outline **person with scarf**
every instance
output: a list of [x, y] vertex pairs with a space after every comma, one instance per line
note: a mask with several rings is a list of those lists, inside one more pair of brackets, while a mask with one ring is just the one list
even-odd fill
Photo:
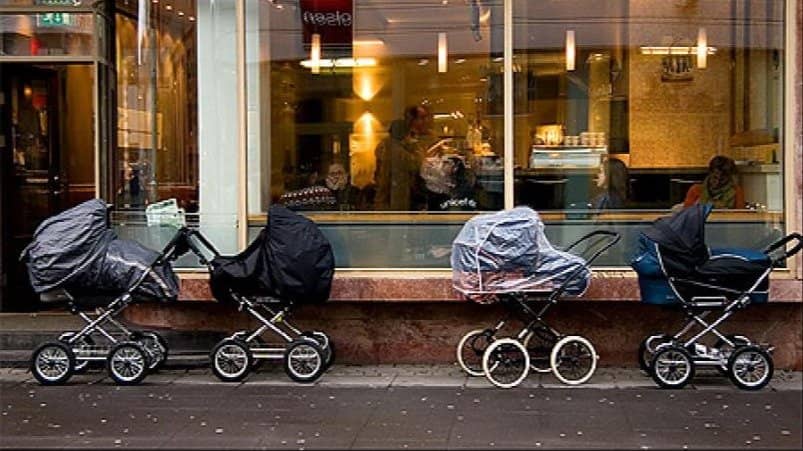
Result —
[[688, 191], [684, 203], [684, 208], [698, 203], [711, 204], [717, 209], [745, 209], [745, 201], [743, 189], [735, 183], [736, 166], [734, 160], [725, 156], [719, 155], [712, 158], [709, 163], [709, 171], [702, 183], [692, 185]]

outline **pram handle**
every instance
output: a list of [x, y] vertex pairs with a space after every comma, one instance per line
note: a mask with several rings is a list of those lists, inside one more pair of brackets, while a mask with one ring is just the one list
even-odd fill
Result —
[[792, 233], [769, 245], [763, 252], [768, 255], [779, 249], [785, 248], [787, 244], [794, 240], [797, 240], [797, 245], [776, 259], [773, 259], [773, 264], [777, 263], [795, 255], [803, 249], [803, 236], [799, 233]]
[[589, 264], [595, 260], [599, 256], [618, 242], [621, 238], [621, 234], [617, 232], [603, 230], [599, 230], [588, 233], [571, 244], [563, 250], [567, 252], [581, 243], [593, 237], [600, 236], [607, 236], [609, 239], [604, 246], [587, 259], [587, 263]]
[[573, 280], [581, 274], [582, 270], [588, 268], [593, 261], [603, 253], [620, 241], [622, 235], [617, 232], [602, 230], [598, 230], [585, 235], [568, 246], [564, 251], [568, 251], [584, 241], [597, 236], [605, 236], [607, 240], [604, 245], [588, 258], [583, 266], [578, 264], [574, 271], [569, 276], [549, 297], [550, 302], [555, 302], [562, 294]]

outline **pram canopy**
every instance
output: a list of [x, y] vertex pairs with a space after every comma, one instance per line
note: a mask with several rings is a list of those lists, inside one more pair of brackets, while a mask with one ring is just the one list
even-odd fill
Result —
[[334, 273], [335, 263], [331, 245], [314, 222], [280, 205], [273, 205], [269, 208], [267, 225], [253, 242], [240, 254], [233, 256], [220, 256], [213, 259], [210, 283], [215, 298], [222, 301], [233, 301], [230, 292], [246, 296], [274, 296], [282, 300], [304, 303], [319, 303], [328, 300]]
[[565, 295], [582, 295], [588, 287], [591, 275], [585, 260], [578, 256], [559, 250], [552, 246], [545, 235], [543, 222], [535, 211], [526, 207], [518, 207], [511, 210], [475, 216], [465, 224], [453, 242], [451, 260], [454, 288], [470, 299], [479, 302], [493, 302], [496, 298], [495, 294], [515, 292], [551, 292], [565, 284]]
[[21, 259], [26, 263], [31, 284], [36, 294], [57, 289], [66, 289], [74, 294], [109, 294], [118, 295], [130, 290], [134, 296], [168, 301], [177, 298], [179, 287], [178, 279], [168, 263], [157, 263], [161, 254], [134, 241], [119, 239], [109, 226], [107, 203], [100, 199], [92, 199], [43, 221], [34, 233], [32, 242], [22, 251]]

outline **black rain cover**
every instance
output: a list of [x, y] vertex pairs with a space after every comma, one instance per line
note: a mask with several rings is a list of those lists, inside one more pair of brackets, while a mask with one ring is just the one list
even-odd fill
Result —
[[669, 276], [679, 276], [691, 274], [696, 267], [704, 263], [709, 257], [709, 251], [705, 243], [705, 221], [712, 208], [710, 205], [697, 204], [686, 208], [670, 216], [660, 218], [654, 221], [653, 225], [644, 232], [650, 239], [659, 244], [663, 265]]
[[58, 288], [65, 288], [77, 294], [120, 294], [136, 286], [133, 295], [164, 300], [171, 300], [177, 297], [179, 289], [178, 279], [169, 265], [154, 265], [160, 254], [136, 242], [118, 239], [115, 233], [109, 227], [107, 219], [107, 203], [100, 199], [93, 199], [45, 220], [36, 230], [32, 241], [22, 253], [22, 259], [26, 262], [30, 281], [36, 293], [40, 293]]
[[210, 283], [215, 298], [222, 301], [230, 300], [229, 290], [241, 295], [252, 296], [269, 295], [301, 303], [319, 303], [327, 300], [330, 293], [335, 264], [331, 246], [314, 222], [280, 205], [271, 205], [268, 214], [268, 224], [245, 250], [236, 256], [215, 258], [212, 262], [213, 268]]

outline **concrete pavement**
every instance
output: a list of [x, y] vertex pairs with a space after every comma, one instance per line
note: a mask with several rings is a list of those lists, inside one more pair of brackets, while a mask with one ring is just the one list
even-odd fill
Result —
[[801, 424], [803, 406], [800, 373], [779, 373], [767, 389], [756, 392], [739, 391], [722, 377], [700, 376], [691, 387], [677, 391], [658, 390], [647, 377], [634, 370], [600, 368], [589, 384], [579, 387], [565, 387], [550, 376], [530, 376], [521, 386], [511, 390], [495, 389], [481, 378], [465, 378], [456, 366], [400, 365], [376, 366], [333, 366], [316, 384], [302, 385], [292, 383], [277, 367], [268, 365], [241, 383], [221, 383], [207, 369], [171, 370], [149, 375], [144, 384], [132, 387], [116, 387], [102, 371], [74, 376], [65, 387], [40, 387], [24, 369], [0, 369], [0, 448], [152, 448], [391, 449], [424, 448], [431, 449], [564, 448], [645, 449], [651, 448], [802, 449]]

